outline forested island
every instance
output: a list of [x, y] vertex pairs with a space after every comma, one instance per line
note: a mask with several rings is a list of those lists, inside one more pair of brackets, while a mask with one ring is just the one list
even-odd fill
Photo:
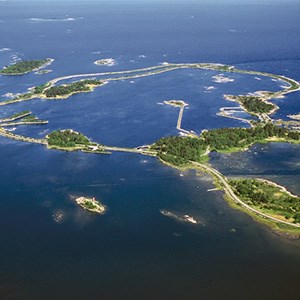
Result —
[[62, 98], [67, 97], [75, 93], [88, 92], [92, 91], [94, 87], [104, 84], [104, 82], [100, 80], [92, 79], [85, 79], [87, 80], [82, 80], [74, 82], [69, 84], [65, 84], [57, 86], [54, 86], [47, 89], [42, 90], [43, 95], [48, 98]]
[[48, 135], [47, 136], [48, 145], [50, 146], [64, 148], [73, 148], [77, 146], [87, 146], [91, 144], [91, 143], [88, 138], [81, 133], [75, 131], [71, 129], [66, 129], [68, 130], [54, 131]]
[[272, 103], [269, 102], [265, 99], [261, 97], [255, 96], [251, 96], [247, 95], [241, 96], [225, 95], [226, 100], [235, 101], [241, 104], [245, 109], [248, 112], [255, 115], [263, 113], [269, 114], [273, 112], [277, 109], [277, 106]]
[[34, 60], [26, 60], [15, 63], [9, 66], [4, 67], [1, 71], [0, 69], [0, 74], [5, 75], [22, 75], [30, 72], [39, 70], [39, 69], [48, 65], [53, 61], [53, 59], [47, 58], [48, 59]]
[[105, 81], [101, 80], [93, 79], [86, 79], [82, 80], [76, 81], [68, 84], [54, 85], [49, 82], [41, 85], [30, 88], [28, 92], [18, 95], [14, 98], [10, 100], [0, 103], [0, 105], [4, 105], [38, 98], [57, 99], [65, 99], [69, 97], [74, 94], [93, 91], [97, 86], [101, 86], [105, 84]]
[[94, 213], [102, 214], [105, 213], [106, 209], [106, 207], [94, 198], [92, 198], [80, 197], [75, 199], [76, 203], [83, 208]]

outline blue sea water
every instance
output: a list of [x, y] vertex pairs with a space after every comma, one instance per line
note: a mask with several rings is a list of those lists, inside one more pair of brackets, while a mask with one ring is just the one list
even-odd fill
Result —
[[[193, 171], [181, 172], [163, 165], [157, 159], [132, 154], [116, 153], [104, 156], [48, 150], [42, 146], [27, 144], [0, 138], [0, 205], [0, 299], [262, 299], [281, 299], [298, 296], [300, 253], [300, 241], [290, 241], [280, 238], [246, 215], [228, 207], [220, 192], [206, 192], [213, 187], [210, 177]], [[242, 69], [257, 70], [284, 75], [299, 80], [300, 26], [298, 19], [300, 4], [296, 1], [270, 1], [241, 3], [237, 1], [153, 1], [12, 1], [0, 1], [0, 68], [18, 59], [55, 58], [54, 63], [47, 68], [53, 71], [45, 75], [30, 74], [23, 76], [0, 78], [0, 94], [24, 92], [30, 87], [60, 76], [75, 74], [125, 70], [152, 66], [165, 62], [210, 62], [230, 64]], [[19, 127], [15, 132], [40, 137], [56, 129], [74, 128], [96, 141], [107, 145], [134, 146], [151, 143], [161, 137], [176, 134], [177, 108], [158, 104], [167, 99], [182, 99], [190, 104], [184, 115], [182, 127], [199, 133], [202, 129], [245, 125], [238, 121], [215, 116], [221, 106], [235, 106], [223, 98], [223, 94], [237, 94], [265, 90], [279, 90], [283, 83], [248, 75], [228, 74], [235, 81], [221, 84], [214, 82], [212, 77], [219, 72], [192, 70], [179, 70], [150, 77], [113, 82], [96, 89], [93, 93], [73, 95], [70, 99], [57, 101], [36, 100], [0, 107], [0, 116], [8, 116], [17, 111], [29, 109], [40, 118], [49, 120], [49, 126]], [[255, 145], [248, 152], [225, 155], [211, 155], [212, 164], [227, 176], [251, 176], [266, 177], [286, 186], [294, 193], [300, 193], [299, 147], [283, 144]], [[74, 204], [74, 197], [81, 195], [95, 196], [108, 207], [107, 213], [99, 217], [84, 211]], [[274, 101], [282, 108], [275, 116], [285, 118], [287, 114], [300, 112], [299, 92]], [[201, 221], [201, 225], [183, 223], [159, 214], [162, 208], [180, 216], [188, 214]], [[92, 64], [96, 60], [109, 57], [116, 59], [116, 65], [108, 67]]]

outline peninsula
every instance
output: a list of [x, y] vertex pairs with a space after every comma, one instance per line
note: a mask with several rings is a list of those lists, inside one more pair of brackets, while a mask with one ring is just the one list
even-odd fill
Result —
[[256, 96], [248, 95], [235, 96], [231, 95], [224, 95], [225, 99], [236, 102], [240, 103], [243, 108], [248, 112], [253, 115], [259, 116], [259, 114], [271, 114], [275, 112], [278, 108], [279, 107], [270, 102], [265, 98]]
[[275, 218], [279, 218], [287, 222], [291, 222], [295, 224], [300, 223], [300, 197], [294, 195], [289, 192], [284, 188], [269, 181], [262, 179], [232, 179], [228, 181], [237, 196], [238, 196], [247, 204], [254, 208]]
[[165, 100], [163, 103], [171, 106], [180, 108], [178, 117], [176, 129], [183, 134], [188, 135], [192, 135], [195, 133], [191, 132], [190, 132], [182, 128], [182, 120], [185, 107], [186, 107], [189, 105], [182, 100]]

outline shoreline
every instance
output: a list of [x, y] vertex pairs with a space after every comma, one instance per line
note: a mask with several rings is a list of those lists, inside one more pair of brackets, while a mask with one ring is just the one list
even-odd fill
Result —
[[[287, 221], [283, 221], [258, 210], [245, 203], [235, 194], [230, 186], [227, 182], [227, 178], [221, 173], [207, 164], [206, 165], [194, 162], [194, 164], [205, 170], [212, 176], [216, 179], [215, 184], [214, 182], [215, 187], [223, 190], [228, 198], [229, 203], [234, 205], [235, 208], [242, 209], [247, 215], [258, 218], [259, 223], [264, 223], [262, 224], [270, 225], [268, 227], [282, 233], [288, 233], [292, 232], [298, 238], [300, 238], [300, 224], [291, 223]], [[289, 228], [283, 230], [277, 223], [283, 224]], [[271, 182], [273, 184], [277, 184], [272, 182]]]
[[[294, 80], [283, 76], [266, 73], [228, 68], [226, 66], [217, 64], [171, 64], [167, 64], [146, 68], [133, 70], [88, 74], [81, 74], [59, 77], [52, 80], [45, 84], [46, 88], [39, 94], [24, 94], [24, 98], [16, 99], [0, 102], [1, 106], [34, 99], [47, 99], [52, 100], [66, 99], [74, 94], [92, 92], [96, 87], [105, 85], [110, 81], [125, 80], [135, 78], [140, 78], [172, 71], [177, 69], [194, 68], [209, 70], [222, 70], [222, 72], [233, 72], [265, 76], [284, 81], [290, 85], [279, 92], [265, 92], [265, 96], [261, 98], [267, 102], [269, 99], [300, 90], [300, 84]], [[258, 218], [266, 218], [271, 225], [276, 227], [278, 222], [287, 226], [300, 228], [300, 225], [297, 225], [277, 219], [273, 217], [258, 211], [240, 200], [233, 192], [226, 181], [226, 177], [210, 166], [206, 164], [191, 161], [186, 166], [180, 167], [166, 162], [157, 156], [157, 152], [137, 147], [133, 148], [118, 147], [99, 145], [97, 152], [82, 146], [67, 148], [49, 146], [47, 139], [37, 139], [23, 136], [11, 133], [0, 127], [0, 135], [9, 138], [25, 142], [42, 144], [47, 146], [48, 149], [56, 149], [64, 151], [78, 151], [101, 154], [106, 154], [111, 151], [118, 151], [134, 153], [145, 155], [156, 156], [162, 163], [180, 170], [187, 169], [200, 169], [206, 173], [210, 174], [216, 181], [216, 186], [221, 186], [225, 193], [224, 198], [229, 197], [231, 202], [235, 203], [235, 206], [242, 206], [243, 210], [250, 216], [254, 215]], [[69, 94], [57, 97], [46, 97], [43, 93], [58, 82], [62, 80], [84, 77], [90, 77], [106, 75], [120, 75], [124, 75], [120, 77], [113, 77], [101, 79], [102, 84], [98, 85], [89, 85], [90, 91], [75, 91]], [[184, 109], [188, 104], [181, 100], [168, 100], [163, 103], [180, 108], [176, 128], [180, 131], [186, 134], [192, 134], [192, 132], [182, 129], [181, 125]], [[300, 144], [299, 140], [290, 140], [282, 138], [271, 138], [261, 141], [256, 141], [246, 147], [229, 149], [223, 152], [229, 152], [244, 151], [256, 143], [279, 142], [291, 142]], [[257, 114], [262, 124], [270, 120], [274, 121], [268, 116], [279, 108], [276, 106], [272, 111], [267, 114]], [[239, 102], [242, 111], [248, 112]], [[240, 118], [239, 121], [244, 121], [251, 124], [248, 120]], [[208, 157], [210, 149], [204, 154]], [[226, 99], [234, 102], [233, 99]], [[221, 113], [226, 113], [224, 109]], [[284, 230], [289, 232], [289, 229]]]
[[[173, 168], [179, 171], [195, 170], [199, 170], [211, 176], [214, 186], [214, 190], [224, 192], [223, 198], [232, 208], [243, 212], [247, 215], [252, 218], [257, 222], [264, 225], [278, 236], [287, 238], [293, 240], [300, 239], [300, 224], [291, 223], [274, 217], [258, 210], [252, 207], [245, 203], [234, 193], [232, 189], [227, 182], [227, 177], [206, 163], [205, 164], [196, 162], [190, 161], [190, 163], [184, 166], [177, 166], [167, 162], [158, 157], [159, 161], [165, 165]], [[271, 181], [265, 180], [274, 186], [278, 184]], [[281, 189], [286, 189], [285, 187], [278, 185]], [[282, 226], [287, 226], [283, 228]]]
[[52, 64], [55, 60], [52, 58], [47, 58], [48, 61], [46, 62], [42, 65], [41, 66], [28, 71], [20, 73], [4, 73], [0, 72], [0, 75], [9, 76], [19, 76], [24, 75], [29, 73], [38, 71]]
[[79, 197], [75, 199], [75, 201], [78, 205], [84, 209], [89, 211], [95, 213], [103, 215], [107, 210], [107, 207], [105, 206], [94, 198], [80, 197]]
[[298, 196], [293, 194], [289, 191], [288, 191], [286, 187], [264, 178], [255, 178], [256, 180], [266, 183], [270, 185], [278, 188], [283, 192], [287, 194], [292, 197], [296, 198], [300, 197]]
[[287, 117], [293, 120], [295, 120], [300, 121], [300, 112], [299, 114], [291, 115], [292, 114], [287, 115]]
[[106, 59], [101, 59], [94, 61], [94, 64], [100, 66], [112, 66], [116, 65], [116, 61], [112, 58], [108, 58]]

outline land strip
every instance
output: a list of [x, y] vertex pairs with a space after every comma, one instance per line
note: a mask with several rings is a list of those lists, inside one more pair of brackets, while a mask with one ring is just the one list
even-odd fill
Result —
[[228, 183], [225, 176], [220, 173], [220, 172], [205, 164], [197, 163], [199, 162], [190, 161], [191, 164], [197, 166], [216, 177], [222, 184], [223, 188], [230, 198], [243, 207], [249, 211], [250, 211], [262, 217], [276, 222], [277, 223], [281, 223], [290, 226], [298, 228], [300, 228], [300, 224], [296, 224], [276, 218], [262, 212], [250, 206], [242, 201], [234, 192], [231, 187]]

